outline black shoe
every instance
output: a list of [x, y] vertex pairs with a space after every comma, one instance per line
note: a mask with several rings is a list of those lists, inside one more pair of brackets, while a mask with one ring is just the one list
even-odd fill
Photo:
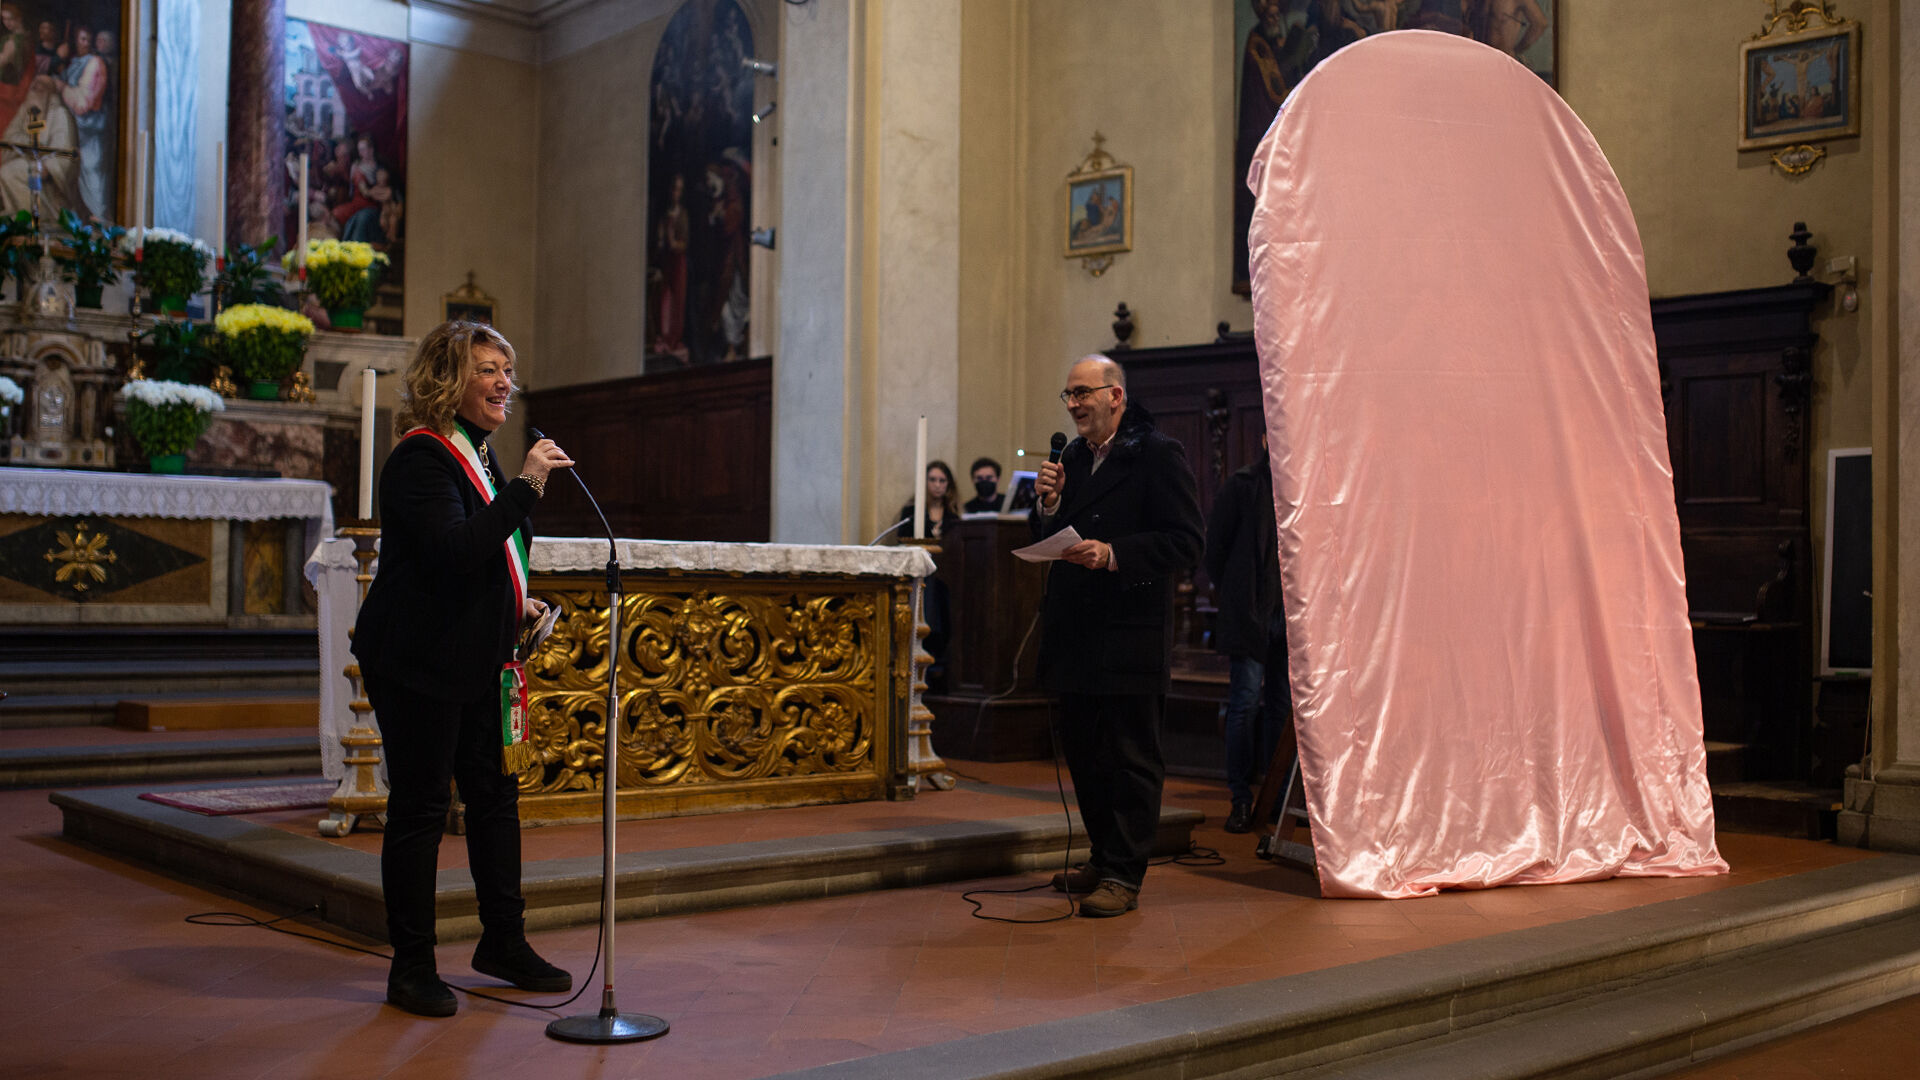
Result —
[[454, 1015], [457, 1009], [457, 1000], [453, 992], [437, 975], [437, 971], [431, 964], [410, 966], [390, 973], [386, 998], [387, 1002], [407, 1012], [426, 1017], [446, 1017]]
[[507, 982], [523, 990], [552, 993], [571, 990], [571, 977], [569, 973], [550, 964], [537, 954], [523, 936], [504, 939], [483, 934], [472, 959], [472, 966], [475, 971]]
[[1054, 890], [1072, 895], [1084, 895], [1094, 891], [1101, 885], [1101, 875], [1087, 863], [1074, 865], [1071, 869], [1053, 875], [1050, 882]]
[[1249, 802], [1233, 802], [1230, 812], [1224, 824], [1225, 832], [1239, 834], [1250, 832], [1252, 807]]

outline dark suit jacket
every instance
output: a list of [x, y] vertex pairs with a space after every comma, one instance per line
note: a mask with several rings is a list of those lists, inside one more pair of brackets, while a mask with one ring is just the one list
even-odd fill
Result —
[[1077, 438], [1064, 449], [1065, 488], [1056, 514], [1043, 516], [1038, 506], [1029, 515], [1037, 539], [1072, 525], [1082, 538], [1102, 540], [1112, 546], [1117, 570], [1092, 570], [1062, 561], [1051, 563], [1043, 606], [1043, 631], [1038, 663], [1040, 683], [1054, 692], [1092, 694], [1157, 694], [1169, 689], [1172, 642], [1171, 617], [1175, 577], [1195, 566], [1202, 547], [1201, 521], [1194, 478], [1179, 442], [1156, 432], [1150, 412], [1130, 401], [1108, 457], [1097, 473], [1092, 471], [1093, 454], [1084, 439]]
[[499, 694], [498, 670], [511, 656], [519, 625], [504, 543], [513, 531], [524, 523], [537, 496], [526, 481], [515, 479], [488, 505], [450, 451], [433, 439], [419, 437], [400, 440], [380, 477], [381, 548], [378, 568], [356, 624], [351, 648], [364, 670], [398, 682], [417, 693], [448, 701], [471, 702]]
[[1265, 662], [1269, 654], [1269, 617], [1280, 608], [1280, 587], [1275, 512], [1269, 459], [1263, 454], [1261, 459], [1234, 472], [1216, 495], [1207, 530], [1205, 563], [1217, 603], [1211, 647], [1229, 656], [1251, 658]]

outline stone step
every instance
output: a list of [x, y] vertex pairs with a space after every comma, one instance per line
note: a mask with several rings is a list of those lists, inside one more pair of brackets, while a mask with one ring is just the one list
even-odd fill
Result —
[[[307, 691], [317, 694], [319, 683], [318, 660], [292, 658], [270, 659], [240, 659], [212, 657], [196, 659], [0, 662], [0, 688], [10, 695], [0, 706], [0, 726], [34, 726], [11, 718], [37, 705], [42, 698], [69, 699], [85, 696], [118, 700], [139, 696], [220, 693], [242, 691]], [[59, 707], [61, 701], [47, 703]]]
[[993, 1078], [1300, 1077], [1586, 1077], [1644, 1075], [1920, 990], [1920, 858], [1884, 856], [1706, 894], [1099, 1014], [1056, 1021], [782, 1075], [810, 1080], [961, 1080]]
[[[617, 855], [616, 917], [627, 919], [1058, 869], [1070, 839], [1078, 843], [1071, 857], [1084, 859], [1084, 832], [1076, 814], [1070, 822], [1059, 811], [1055, 794], [976, 785], [980, 790], [1013, 795], [1035, 806], [1035, 814], [983, 820], [921, 822], [890, 829], [673, 849], [625, 851]], [[384, 941], [386, 933], [378, 854], [323, 840], [316, 835], [255, 824], [242, 817], [209, 817], [140, 799], [141, 787], [52, 792], [50, 799], [62, 812], [64, 837], [199, 883], [221, 887], [295, 910], [319, 906], [321, 920]], [[540, 857], [551, 830], [540, 828], [523, 833], [523, 891], [529, 928], [547, 929], [599, 921], [603, 857]], [[471, 876], [463, 869], [442, 871], [437, 881], [437, 934], [442, 942], [474, 938], [480, 930]], [[1204, 815], [1191, 809], [1163, 808], [1154, 855], [1186, 853]]]
[[1783, 781], [1745, 781], [1730, 783], [1712, 783], [1716, 826], [1727, 830], [1828, 841], [1835, 838], [1838, 814], [1842, 804], [1842, 792], [1838, 789], [1816, 788], [1808, 784]]
[[150, 660], [198, 660], [210, 657], [238, 660], [301, 658], [318, 659], [318, 645], [314, 630], [291, 628], [232, 629], [225, 627], [172, 627], [0, 626], [0, 672], [12, 665], [93, 660], [129, 663]]
[[0, 750], [0, 789], [92, 784], [123, 784], [228, 777], [276, 776], [320, 773], [321, 756], [316, 733], [280, 737], [208, 741], [16, 748]]
[[250, 692], [221, 695], [178, 696], [120, 700], [116, 705], [114, 722], [117, 727], [139, 731], [161, 731], [295, 727], [311, 732], [318, 731], [319, 700], [316, 694], [298, 691], [284, 694], [265, 694]]

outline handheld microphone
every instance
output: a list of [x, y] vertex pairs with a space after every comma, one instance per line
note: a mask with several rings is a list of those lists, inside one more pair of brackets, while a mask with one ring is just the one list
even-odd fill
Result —
[[1063, 451], [1069, 439], [1063, 432], [1054, 432], [1051, 438], [1051, 447], [1048, 461], [1052, 463], [1058, 463], [1061, 459]]
[[[617, 570], [617, 543], [609, 522], [576, 469], [568, 467], [567, 472], [573, 476], [587, 498], [590, 505], [602, 522], [609, 544], [608, 576], [610, 593], [618, 593]], [[530, 425], [525, 430], [536, 442], [548, 438], [541, 430]]]

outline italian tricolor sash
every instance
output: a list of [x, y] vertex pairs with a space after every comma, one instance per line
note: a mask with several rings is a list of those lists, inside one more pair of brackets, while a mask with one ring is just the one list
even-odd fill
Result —
[[[531, 745], [524, 664], [511, 660], [501, 668], [500, 681], [503, 771], [510, 774], [520, 772], [536, 763], [536, 755]], [[425, 437], [440, 442], [462, 467], [468, 479], [490, 505], [497, 494], [476, 447], [460, 427], [455, 425], [452, 437], [446, 436], [426, 427], [417, 427], [407, 432], [402, 438]], [[522, 527], [514, 531], [504, 543], [517, 620], [524, 612], [528, 589], [528, 540]]]

